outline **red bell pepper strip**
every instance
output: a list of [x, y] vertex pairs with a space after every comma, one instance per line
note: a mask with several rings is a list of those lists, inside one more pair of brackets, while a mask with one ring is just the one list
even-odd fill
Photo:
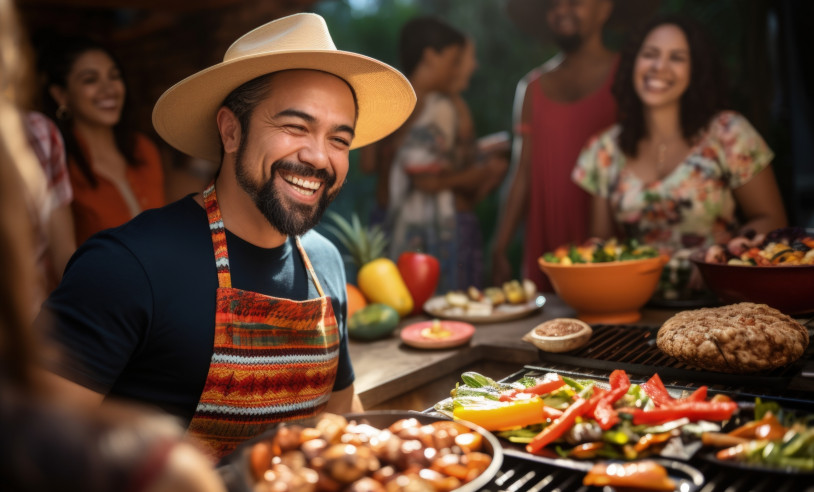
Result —
[[[616, 370], [611, 373], [610, 378], [611, 390], [600, 394], [597, 401], [590, 407], [589, 412], [598, 423], [603, 430], [608, 430], [619, 421], [619, 417], [613, 407], [613, 404], [625, 395], [628, 391], [630, 387], [630, 381], [624, 370]], [[597, 396], [596, 391], [592, 400]]]
[[602, 389], [604, 388], [594, 387], [592, 396], [588, 400], [584, 413], [587, 415], [592, 415], [600, 401], [608, 394], [608, 390]]
[[708, 390], [707, 386], [700, 386], [691, 394], [685, 398], [680, 401], [705, 401], [707, 397], [707, 390]]
[[612, 389], [623, 387], [629, 389], [630, 383], [628, 376], [624, 370], [615, 370], [610, 374], [609, 381]]
[[617, 411], [632, 414], [634, 425], [655, 425], [683, 418], [687, 418], [692, 421], [704, 420], [719, 421], [729, 419], [738, 407], [736, 402], [705, 402], [688, 401], [676, 403], [670, 407], [657, 408], [646, 411], [639, 409], [624, 408]]
[[657, 407], [669, 406], [676, 402], [676, 399], [671, 396], [667, 391], [666, 388], [656, 372], [649, 380], [641, 385], [641, 387], [646, 394], [650, 397]]
[[514, 399], [520, 394], [543, 395], [558, 389], [566, 384], [565, 383], [560, 375], [555, 373], [549, 373], [544, 377], [543, 381], [532, 387], [520, 389], [514, 389], [504, 392], [500, 396], [500, 401], [508, 401]]
[[609, 401], [602, 398], [594, 410], [593, 414], [594, 418], [597, 422], [602, 430], [608, 430], [620, 421], [618, 414]]
[[573, 426], [577, 417], [584, 415], [589, 400], [579, 398], [565, 410], [561, 416], [546, 427], [537, 435], [532, 440], [526, 447], [527, 452], [532, 453], [536, 453], [555, 440], [560, 437]]

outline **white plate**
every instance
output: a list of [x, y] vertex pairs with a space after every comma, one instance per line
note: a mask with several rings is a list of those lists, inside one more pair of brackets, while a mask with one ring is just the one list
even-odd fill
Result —
[[502, 322], [522, 318], [531, 314], [543, 307], [546, 301], [545, 297], [538, 293], [536, 297], [532, 300], [522, 304], [502, 304], [493, 309], [491, 314], [486, 316], [482, 315], [454, 314], [445, 312], [448, 305], [444, 296], [437, 296], [430, 299], [424, 304], [423, 308], [426, 313], [433, 317], [438, 318], [462, 321], [473, 323], [491, 323]]

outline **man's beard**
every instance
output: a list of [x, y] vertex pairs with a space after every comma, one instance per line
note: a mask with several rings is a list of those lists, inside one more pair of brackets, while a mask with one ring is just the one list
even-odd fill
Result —
[[[317, 225], [328, 206], [335, 199], [342, 186], [329, 193], [336, 181], [336, 176], [323, 169], [316, 169], [307, 165], [281, 160], [274, 162], [271, 168], [271, 175], [266, 182], [257, 183], [253, 182], [247, 171], [247, 166], [243, 159], [244, 146], [242, 141], [236, 155], [236, 176], [238, 184], [251, 198], [272, 227], [282, 234], [288, 236], [300, 236]], [[282, 195], [275, 186], [275, 176], [282, 171], [304, 178], [315, 178], [321, 180], [324, 190], [317, 204], [313, 206], [294, 202]]]

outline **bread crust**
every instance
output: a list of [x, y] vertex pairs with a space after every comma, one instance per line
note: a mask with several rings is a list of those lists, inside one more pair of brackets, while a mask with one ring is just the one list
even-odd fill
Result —
[[803, 355], [809, 343], [808, 330], [794, 319], [767, 305], [744, 302], [715, 308], [705, 308], [677, 313], [663, 324], [657, 335], [657, 346], [665, 353], [688, 365], [708, 370], [730, 373], [747, 373], [767, 370], [784, 366], [793, 362]]

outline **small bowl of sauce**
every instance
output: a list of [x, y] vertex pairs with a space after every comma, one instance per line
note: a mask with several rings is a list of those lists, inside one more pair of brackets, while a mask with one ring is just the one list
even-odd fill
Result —
[[540, 324], [535, 327], [522, 338], [531, 343], [541, 350], [554, 353], [571, 351], [584, 346], [590, 339], [592, 335], [592, 328], [586, 323], [578, 319], [570, 318], [556, 318]]

